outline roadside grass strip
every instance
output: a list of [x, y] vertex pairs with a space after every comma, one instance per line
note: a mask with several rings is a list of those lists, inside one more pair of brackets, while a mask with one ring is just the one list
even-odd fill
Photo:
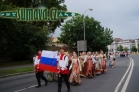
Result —
[[28, 67], [20, 68], [5, 70], [0, 70], [0, 76], [3, 77], [1, 76], [5, 77], [9, 75], [10, 76], [11, 75], [23, 73], [30, 72], [34, 70], [34, 67], [32, 66]]

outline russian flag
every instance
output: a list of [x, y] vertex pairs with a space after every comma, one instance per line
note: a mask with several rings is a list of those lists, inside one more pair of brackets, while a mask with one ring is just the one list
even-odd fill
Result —
[[42, 53], [40, 60], [40, 61], [39, 65], [40, 69], [52, 72], [58, 72], [57, 65], [57, 56], [58, 52], [50, 51], [43, 50]]

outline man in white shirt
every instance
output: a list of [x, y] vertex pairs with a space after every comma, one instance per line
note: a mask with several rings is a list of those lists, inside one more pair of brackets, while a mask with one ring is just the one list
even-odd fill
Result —
[[68, 92], [70, 92], [70, 87], [68, 79], [68, 73], [69, 71], [67, 67], [68, 67], [68, 58], [64, 53], [64, 48], [63, 46], [60, 50], [60, 55], [58, 57], [58, 61], [57, 59], [58, 63], [58, 70], [59, 70], [58, 74], [59, 72], [58, 77], [58, 92], [61, 92], [62, 82], [62, 80], [63, 78], [67, 86]]
[[40, 69], [39, 63], [40, 61], [42, 51], [40, 50], [38, 51], [38, 55], [37, 55], [35, 59], [34, 57], [34, 65], [36, 73], [36, 77], [38, 84], [39, 85], [35, 87], [37, 88], [41, 87], [41, 79], [45, 81], [45, 85], [47, 85], [48, 81], [44, 75], [44, 70]]

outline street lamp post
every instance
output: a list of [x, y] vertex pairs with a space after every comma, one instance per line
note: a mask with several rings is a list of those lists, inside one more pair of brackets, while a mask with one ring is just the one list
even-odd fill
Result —
[[[83, 20], [84, 32], [84, 41], [85, 39], [85, 24], [84, 17], [83, 15]], [[84, 16], [85, 14], [88, 10], [91, 11], [94, 9], [90, 8], [86, 10], [83, 14]]]

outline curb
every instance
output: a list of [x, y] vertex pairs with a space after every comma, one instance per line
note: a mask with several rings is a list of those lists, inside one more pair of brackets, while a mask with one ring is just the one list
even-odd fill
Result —
[[35, 72], [34, 71], [31, 71], [27, 72], [17, 73], [11, 74], [0, 76], [0, 78], [3, 78], [13, 76], [26, 74], [31, 73]]

